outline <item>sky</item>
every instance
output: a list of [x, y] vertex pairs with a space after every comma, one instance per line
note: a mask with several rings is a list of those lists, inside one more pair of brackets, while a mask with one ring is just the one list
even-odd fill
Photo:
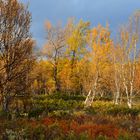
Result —
[[29, 4], [29, 11], [30, 11], [32, 15], [31, 32], [33, 36], [33, 37], [36, 41], [38, 47], [42, 47], [44, 45], [45, 41], [46, 34], [45, 31], [44, 24], [46, 20], [50, 20], [55, 26], [60, 20], [64, 26], [64, 24], [66, 24], [68, 18], [73, 17], [78, 21], [78, 20], [82, 19], [85, 21], [90, 21], [92, 27], [97, 26], [99, 23], [104, 26], [105, 26], [108, 22], [111, 30], [112, 36], [112, 37], [116, 37], [115, 36], [119, 27], [123, 24], [127, 22], [129, 17], [137, 10], [140, 10], [140, 0], [19, 0], [25, 4]]

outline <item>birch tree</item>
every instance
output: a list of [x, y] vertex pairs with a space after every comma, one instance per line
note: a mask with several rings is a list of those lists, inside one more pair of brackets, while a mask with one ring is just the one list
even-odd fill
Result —
[[108, 68], [110, 64], [110, 52], [113, 42], [110, 38], [110, 32], [108, 26], [107, 27], [103, 27], [100, 25], [99, 24], [96, 28], [92, 29], [91, 33], [89, 37], [89, 44], [91, 47], [90, 55], [91, 67], [91, 71], [92, 75], [91, 80], [92, 78], [91, 91], [90, 89], [89, 93], [85, 102], [85, 104], [90, 105], [93, 101], [95, 97], [101, 88], [102, 84], [100, 84], [100, 81], [104, 79], [106, 79], [107, 71], [106, 71]]
[[139, 39], [140, 21], [140, 12], [136, 12], [130, 19], [128, 25], [121, 29], [120, 36], [120, 42], [122, 47], [123, 57], [122, 55], [121, 65], [122, 73], [123, 83], [127, 100], [127, 104], [129, 108], [132, 108], [134, 95], [134, 82], [136, 70], [136, 65], [137, 57], [138, 47], [137, 49]]
[[114, 75], [114, 84], [115, 82], [114, 87], [115, 87], [113, 91], [114, 93], [114, 102], [117, 106], [120, 102], [121, 104], [122, 95], [121, 97], [122, 93], [121, 95], [122, 87], [122, 74], [121, 63], [121, 59], [123, 55], [123, 53], [121, 47], [117, 44], [118, 45], [114, 45], [114, 47], [112, 49], [112, 59], [113, 63]]

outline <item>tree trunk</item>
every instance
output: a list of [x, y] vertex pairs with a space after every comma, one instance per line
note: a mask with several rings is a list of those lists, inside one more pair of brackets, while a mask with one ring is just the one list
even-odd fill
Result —
[[130, 109], [132, 108], [132, 100], [130, 99], [128, 99], [127, 104]]
[[60, 91], [60, 87], [58, 79], [57, 66], [57, 64], [55, 64], [54, 71], [54, 75], [55, 87], [55, 91], [58, 92]]
[[5, 112], [9, 112], [9, 102], [8, 97], [4, 96], [2, 102], [2, 110]]
[[88, 94], [84, 103], [86, 106], [89, 106], [90, 103], [89, 98], [90, 100], [91, 91], [91, 89]]
[[118, 105], [119, 103], [120, 92], [118, 91], [117, 90], [115, 97], [115, 105]]

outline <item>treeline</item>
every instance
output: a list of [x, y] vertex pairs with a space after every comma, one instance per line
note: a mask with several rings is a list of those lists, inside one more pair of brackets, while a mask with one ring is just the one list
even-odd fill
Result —
[[113, 100], [115, 104], [119, 104], [125, 101], [130, 108], [134, 105], [133, 99], [139, 95], [140, 87], [140, 67], [139, 50], [140, 12], [138, 11], [133, 14], [126, 25], [122, 26], [115, 41], [111, 37], [111, 32], [107, 24], [104, 28], [101, 24], [96, 27], [91, 27], [89, 22], [85, 22], [82, 20], [76, 23], [73, 19], [69, 19], [66, 25], [62, 26], [59, 22], [55, 27], [50, 21], [46, 21], [45, 25], [46, 35], [46, 44], [36, 53], [34, 50], [35, 44], [31, 36], [30, 30], [31, 16], [27, 8], [16, 0], [0, 0], [0, 74], [0, 91], [2, 107], [4, 111], [8, 111], [10, 102], [21, 97], [25, 100], [35, 94], [42, 94], [61, 93], [87, 96], [85, 103], [88, 107], [92, 103], [95, 97], [109, 97]]
[[85, 104], [90, 106], [96, 96], [101, 97], [109, 97], [114, 100], [114, 103], [117, 104], [121, 103], [125, 101], [131, 109], [133, 102], [133, 98], [139, 94], [140, 84], [139, 80], [140, 74], [139, 44], [140, 18], [140, 12], [136, 12], [133, 16], [130, 17], [129, 21], [126, 25], [121, 27], [115, 42], [111, 37], [111, 32], [108, 25], [104, 27], [100, 25], [92, 28], [90, 25], [90, 22], [85, 22], [81, 20], [76, 24], [73, 19], [68, 20], [67, 24], [64, 26], [59, 25], [53, 26], [50, 21], [47, 21], [45, 25], [46, 31], [46, 44], [41, 48], [39, 60], [37, 61], [34, 69], [32, 72], [34, 79], [34, 83], [32, 87], [35, 94], [47, 94], [55, 92], [70, 94], [78, 94], [87, 96]]

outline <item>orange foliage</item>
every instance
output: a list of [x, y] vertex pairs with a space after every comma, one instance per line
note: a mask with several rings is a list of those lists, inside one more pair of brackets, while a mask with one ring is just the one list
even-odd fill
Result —
[[87, 132], [90, 137], [93, 138], [98, 137], [96, 136], [102, 135], [112, 138], [117, 139], [119, 132], [119, 130], [115, 127], [112, 125], [104, 125], [88, 124], [79, 125], [75, 122], [72, 122], [71, 125], [71, 130], [73, 130], [77, 135], [81, 133]]
[[102, 135], [106, 136], [110, 138], [117, 139], [120, 130], [115, 126], [111, 124], [98, 125], [90, 122], [91, 123], [88, 123], [84, 124], [86, 123], [81, 124], [77, 122], [79, 121], [71, 120], [73, 121], [67, 120], [56, 120], [52, 118], [44, 118], [42, 122], [43, 124], [48, 126], [53, 124], [53, 123], [57, 122], [60, 128], [64, 134], [67, 134], [71, 132], [71, 131], [75, 133], [77, 135], [81, 134], [86, 132], [90, 138], [93, 138], [91, 139], [98, 137], [96, 136]]
[[53, 124], [54, 122], [55, 124], [55, 120], [52, 118], [47, 117], [45, 118], [44, 118], [42, 122], [43, 124], [48, 126]]

